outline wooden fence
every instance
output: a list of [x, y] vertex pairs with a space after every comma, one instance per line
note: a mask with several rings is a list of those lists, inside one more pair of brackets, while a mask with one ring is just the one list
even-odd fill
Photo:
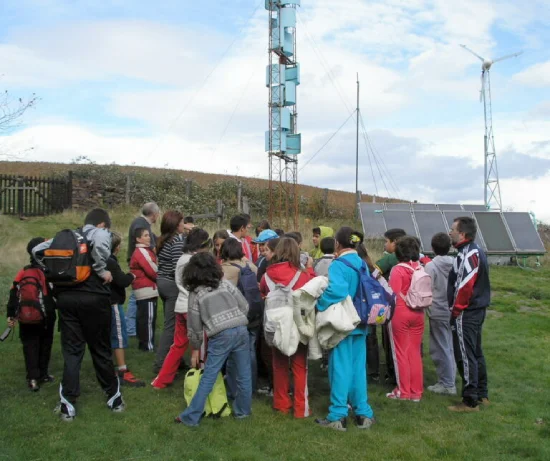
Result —
[[48, 178], [28, 177], [12, 175], [0, 175], [0, 212], [4, 214], [17, 215], [21, 217], [28, 216], [32, 216], [47, 215], [61, 212], [65, 209], [70, 208], [72, 203], [72, 175], [69, 171], [68, 177], [59, 179], [55, 178]]

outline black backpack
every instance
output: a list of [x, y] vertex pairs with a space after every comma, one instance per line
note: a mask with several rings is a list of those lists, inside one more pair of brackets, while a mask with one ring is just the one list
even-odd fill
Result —
[[264, 309], [264, 301], [261, 296], [257, 281], [256, 274], [251, 269], [248, 264], [242, 266], [232, 263], [231, 265], [239, 269], [239, 278], [237, 286], [249, 304], [249, 309], [247, 317], [249, 322], [248, 328], [251, 328], [260, 325], [263, 317]]

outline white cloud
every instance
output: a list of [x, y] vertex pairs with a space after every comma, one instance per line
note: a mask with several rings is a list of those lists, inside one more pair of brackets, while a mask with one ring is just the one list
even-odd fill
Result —
[[536, 87], [550, 87], [550, 61], [546, 61], [533, 65], [526, 69], [514, 75], [513, 79], [518, 82], [529, 86]]

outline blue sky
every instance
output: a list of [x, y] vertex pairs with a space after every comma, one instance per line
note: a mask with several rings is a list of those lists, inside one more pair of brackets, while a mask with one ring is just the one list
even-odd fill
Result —
[[[360, 188], [365, 192], [433, 202], [479, 202], [483, 196], [483, 107], [479, 102], [480, 62], [458, 46], [463, 42], [487, 59], [522, 50], [522, 56], [495, 64], [491, 73], [496, 150], [501, 171], [504, 208], [535, 211], [540, 218], [550, 221], [550, 209], [544, 201], [550, 190], [550, 52], [545, 46], [550, 40], [550, 10], [544, 0], [532, 0], [526, 4], [507, 0], [465, 0], [457, 3], [441, 0], [332, 1], [304, 0], [298, 14], [298, 53], [303, 79], [298, 91], [299, 127], [303, 137], [302, 165], [310, 159], [350, 114], [355, 105], [355, 74], [360, 73], [362, 113], [367, 129], [398, 190], [385, 190], [380, 177], [374, 185], [365, 146], [361, 145]], [[267, 14], [261, 1], [166, 1], [156, 2], [134, 1], [4, 0], [0, 6], [0, 87], [21, 98], [35, 92], [41, 99], [36, 108], [27, 114], [23, 124], [0, 140], [0, 157], [12, 159], [15, 153], [29, 160], [69, 161], [83, 154], [100, 163], [137, 164], [266, 177], [268, 164], [262, 141], [267, 125], [267, 92], [264, 82], [267, 40]], [[352, 119], [299, 175], [302, 183], [347, 190], [354, 190], [355, 138]]]

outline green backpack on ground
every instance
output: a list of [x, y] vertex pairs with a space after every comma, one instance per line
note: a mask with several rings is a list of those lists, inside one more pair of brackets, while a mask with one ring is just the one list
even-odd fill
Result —
[[[225, 417], [231, 415], [231, 409], [229, 404], [222, 374], [218, 373], [217, 379], [211, 392], [206, 401], [203, 416], [215, 418]], [[199, 383], [204, 371], [201, 369], [191, 369], [186, 374], [184, 382], [184, 397], [187, 404], [189, 406], [193, 397], [198, 389]]]

